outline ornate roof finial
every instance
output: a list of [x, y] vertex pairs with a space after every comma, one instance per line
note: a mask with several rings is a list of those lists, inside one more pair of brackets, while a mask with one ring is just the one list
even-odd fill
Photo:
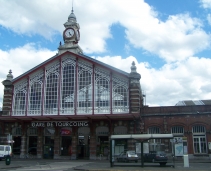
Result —
[[8, 80], [12, 81], [13, 78], [12, 71], [10, 68], [9, 73], [7, 76], [6, 80]]
[[76, 16], [74, 15], [73, 4], [73, 0], [72, 1], [72, 8], [71, 13], [68, 18], [68, 21], [71, 22], [76, 22]]
[[132, 63], [131, 69], [131, 73], [134, 72], [136, 72], [136, 68], [134, 60]]
[[72, 1], [72, 9], [71, 13], [74, 13], [73, 6], [73, 0]]

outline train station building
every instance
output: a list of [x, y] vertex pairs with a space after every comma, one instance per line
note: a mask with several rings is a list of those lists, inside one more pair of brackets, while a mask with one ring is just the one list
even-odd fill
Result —
[[[128, 73], [106, 64], [83, 54], [83, 52], [78, 43], [80, 40], [80, 28], [73, 10], [64, 26], [63, 37], [65, 43], [60, 43], [57, 54], [42, 63], [19, 76], [14, 79], [11, 69], [2, 82], [4, 89], [3, 106], [0, 115], [0, 124], [1, 144], [7, 144], [6, 136], [10, 134], [15, 142], [12, 144], [13, 154], [23, 156], [29, 152], [33, 153], [37, 158], [66, 159], [97, 159], [98, 155], [107, 160], [109, 152], [109, 138], [111, 135], [132, 134], [173, 134], [175, 139], [169, 140], [151, 139], [148, 143], [149, 150], [163, 150], [168, 154], [175, 152], [176, 156], [181, 157], [186, 154], [193, 158], [198, 157], [202, 157], [206, 158], [210, 156], [211, 142], [211, 100], [191, 101], [182, 101], [173, 106], [151, 107], [144, 105], [144, 98], [140, 83], [141, 75], [136, 70], [136, 66], [134, 62], [127, 66], [132, 70]], [[115, 154], [119, 153], [123, 150], [136, 148], [136, 140], [121, 140], [115, 144]]]

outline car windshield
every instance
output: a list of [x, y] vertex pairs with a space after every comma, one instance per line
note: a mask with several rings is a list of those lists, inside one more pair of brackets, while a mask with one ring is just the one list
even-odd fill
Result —
[[131, 155], [136, 154], [135, 151], [129, 151], [126, 153], [131, 154], [133, 154]]
[[157, 151], [157, 154], [161, 155], [165, 155], [165, 152], [163, 151]]

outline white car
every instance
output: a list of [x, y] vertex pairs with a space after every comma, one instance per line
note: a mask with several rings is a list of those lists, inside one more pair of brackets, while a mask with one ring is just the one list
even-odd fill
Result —
[[12, 153], [11, 146], [9, 145], [0, 145], [0, 160], [4, 159], [6, 156], [10, 155], [11, 157]]
[[121, 153], [119, 154], [121, 155], [117, 156], [117, 162], [126, 162], [133, 161], [138, 162], [139, 157], [138, 156], [135, 152], [136, 151], [125, 151]]

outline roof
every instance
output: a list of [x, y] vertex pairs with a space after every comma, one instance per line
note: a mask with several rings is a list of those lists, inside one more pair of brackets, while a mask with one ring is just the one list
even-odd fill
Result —
[[175, 105], [178, 106], [187, 106], [202, 105], [211, 105], [211, 100], [183, 100], [185, 101], [180, 101]]
[[113, 71], [121, 74], [128, 77], [129, 75], [130, 74], [126, 72], [109, 65], [104, 63], [100, 61], [90, 57], [83, 54], [76, 54], [69, 51], [66, 52], [60, 55], [57, 54], [54, 56], [45, 61], [31, 69], [19, 76], [13, 79], [12, 82], [15, 82], [33, 72], [43, 67], [51, 62], [52, 62], [59, 59], [65, 55], [68, 54], [70, 54], [82, 59], [101, 66], [107, 69], [113, 70]]
[[111, 140], [118, 139], [163, 139], [161, 138], [166, 139], [172, 139], [174, 137], [173, 134], [127, 134], [123, 135], [111, 135]]

